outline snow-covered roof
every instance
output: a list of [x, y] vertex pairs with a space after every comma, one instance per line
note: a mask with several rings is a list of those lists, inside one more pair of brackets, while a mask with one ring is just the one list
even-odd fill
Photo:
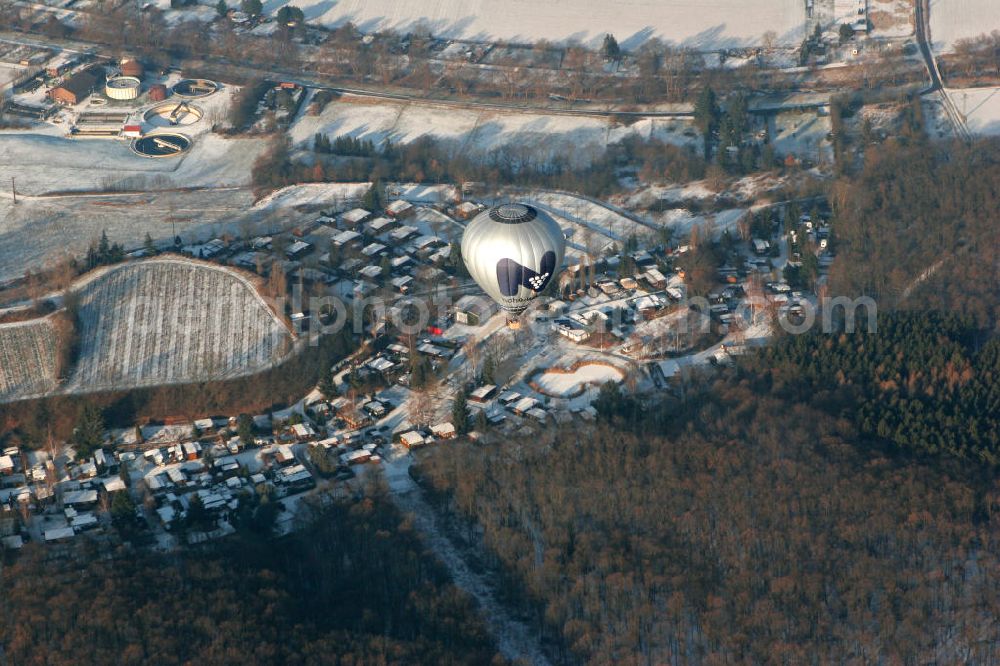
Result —
[[75, 536], [75, 530], [71, 527], [67, 526], [65, 527], [55, 528], [44, 531], [44, 537], [45, 541], [56, 541], [71, 538]]
[[104, 479], [102, 483], [105, 489], [108, 493], [117, 492], [126, 490], [125, 481], [118, 477], [108, 479]]
[[514, 410], [519, 413], [527, 413], [531, 409], [537, 406], [538, 402], [536, 399], [529, 396], [526, 396], [517, 401], [513, 406]]
[[482, 400], [487, 398], [495, 391], [497, 387], [491, 384], [487, 384], [476, 388], [470, 394], [470, 398]]
[[547, 413], [543, 410], [539, 408], [535, 407], [526, 411], [525, 414], [540, 421], [545, 421], [547, 417]]
[[389, 238], [394, 241], [400, 241], [413, 234], [418, 232], [418, 228], [406, 225], [403, 225], [389, 232]]
[[341, 214], [341, 220], [345, 223], [354, 225], [364, 221], [372, 214], [368, 211], [361, 208], [356, 208]]
[[77, 529], [83, 529], [97, 525], [98, 521], [97, 517], [92, 513], [87, 512], [79, 514], [70, 521], [70, 527]]
[[387, 205], [385, 209], [388, 214], [393, 215], [398, 215], [413, 208], [413, 205], [404, 200], [396, 200]]
[[394, 367], [394, 363], [383, 357], [379, 357], [374, 359], [368, 363], [368, 366], [377, 371], [384, 371]]
[[95, 503], [98, 499], [97, 490], [82, 490], [70, 491], [64, 494], [63, 499], [63, 504], [71, 506], [74, 505]]
[[418, 446], [424, 443], [424, 437], [419, 433], [415, 431], [409, 431], [400, 435], [400, 440], [405, 446], [409, 447]]
[[335, 236], [332, 239], [333, 244], [337, 246], [341, 246], [354, 240], [360, 237], [361, 234], [352, 230], [346, 230], [339, 233]]
[[395, 221], [389, 218], [383, 217], [379, 217], [367, 223], [367, 228], [374, 234], [380, 233], [387, 227], [395, 224]]
[[431, 430], [434, 435], [438, 437], [451, 437], [456, 435], [457, 431], [454, 425], [449, 422], [445, 422], [431, 426]]
[[666, 278], [661, 271], [656, 268], [651, 268], [647, 270], [645, 275], [647, 280], [651, 283], [665, 282]]
[[401, 288], [406, 286], [413, 281], [412, 276], [402, 276], [400, 277], [394, 278], [391, 282], [392, 285], [397, 288]]
[[441, 240], [438, 236], [434, 235], [424, 235], [417, 238], [412, 244], [418, 249], [422, 249], [430, 245], [440, 242]]

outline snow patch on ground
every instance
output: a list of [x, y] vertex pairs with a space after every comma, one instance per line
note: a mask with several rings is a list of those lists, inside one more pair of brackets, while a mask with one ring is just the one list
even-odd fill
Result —
[[951, 51], [958, 40], [971, 38], [1000, 29], [1000, 3], [995, 0], [931, 0], [930, 9], [931, 39], [935, 49], [940, 52]]
[[[302, 8], [307, 19], [331, 26], [352, 22], [365, 32], [393, 29], [405, 33], [424, 27], [439, 37], [483, 41], [503, 40], [521, 43], [543, 40], [599, 45], [606, 33], [613, 33], [625, 48], [634, 48], [651, 39], [658, 38], [676, 45], [702, 50], [760, 44], [765, 33], [774, 32], [778, 44], [797, 45], [804, 36], [805, 6], [801, 0], [672, 0], [668, 2], [650, 2], [646, 0], [564, 0], [560, 2], [534, 2], [530, 0], [506, 0], [500, 3], [481, 0], [342, 0], [332, 3], [325, 0], [305, 0], [294, 3]], [[264, 10], [271, 12], [288, 3], [282, 0], [267, 0]]]
[[455, 153], [482, 159], [498, 149], [505, 148], [521, 158], [545, 163], [558, 157], [566, 159], [574, 166], [585, 166], [601, 155], [607, 146], [633, 135], [645, 138], [656, 138], [672, 144], [699, 147], [700, 140], [688, 121], [665, 118], [641, 118], [627, 125], [607, 118], [573, 116], [532, 112], [502, 111], [381, 101], [345, 95], [326, 106], [319, 115], [303, 115], [291, 126], [290, 135], [296, 145], [310, 149], [315, 133], [323, 133], [330, 137], [345, 136], [372, 141], [378, 146], [388, 141], [407, 144], [423, 136], [431, 136], [441, 141]]
[[945, 91], [949, 96], [958, 112], [965, 118], [969, 131], [975, 134], [994, 136], [1000, 135], [1000, 88], [978, 88], [976, 89], [950, 89]]
[[254, 210], [264, 210], [305, 206], [321, 206], [325, 205], [335, 208], [347, 201], [352, 201], [360, 199], [370, 187], [371, 183], [311, 183], [284, 187], [266, 196], [254, 204]]
[[602, 384], [608, 381], [620, 382], [623, 378], [623, 374], [621, 370], [604, 365], [596, 364], [587, 364], [580, 367], [570, 374], [546, 371], [536, 376], [535, 381], [545, 392], [551, 395], [561, 397], [568, 397], [577, 393], [583, 385], [592, 384]]

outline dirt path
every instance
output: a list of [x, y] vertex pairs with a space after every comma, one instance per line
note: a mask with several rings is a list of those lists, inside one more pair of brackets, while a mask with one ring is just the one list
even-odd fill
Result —
[[423, 492], [409, 476], [410, 454], [395, 450], [383, 469], [394, 501], [400, 510], [413, 516], [414, 524], [427, 544], [448, 570], [455, 584], [476, 599], [489, 629], [496, 639], [501, 652], [506, 658], [532, 664], [544, 665], [550, 663], [541, 650], [537, 637], [524, 623], [512, 616], [498, 600], [486, 579], [472, 570], [461, 553], [440, 528], [434, 511], [424, 498]]

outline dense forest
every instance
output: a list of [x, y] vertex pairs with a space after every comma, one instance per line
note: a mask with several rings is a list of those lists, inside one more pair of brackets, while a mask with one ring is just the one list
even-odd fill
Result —
[[55, 559], [51, 548], [30, 546], [18, 561], [0, 572], [0, 663], [9, 664], [321, 664], [366, 665], [391, 663], [470, 664], [502, 663], [471, 600], [449, 583], [446, 574], [387, 500], [378, 494], [357, 502], [332, 502], [315, 509], [308, 526], [294, 536], [272, 542], [247, 534], [205, 548], [165, 555], [133, 552], [85, 553], [83, 557]]
[[745, 364], [743, 374], [759, 388], [808, 403], [857, 424], [862, 433], [893, 444], [896, 449], [921, 456], [944, 454], [973, 460], [993, 469], [1000, 460], [1000, 338], [989, 339], [968, 320], [948, 313], [900, 311], [879, 316], [875, 332], [859, 329], [852, 334], [812, 332], [806, 335], [788, 336]]
[[419, 466], [422, 483], [465, 524], [464, 538], [482, 547], [509, 592], [508, 601], [530, 614], [558, 663], [619, 664], [752, 663], [986, 663], [1000, 651], [998, 541], [1000, 522], [1000, 487], [993, 481], [974, 481], [914, 462], [901, 463], [871, 448], [853, 423], [792, 399], [762, 394], [750, 381], [726, 378], [677, 402], [665, 403], [647, 411], [651, 419], [630, 428], [621, 423], [565, 428], [546, 439], [455, 449], [449, 456], [426, 454]]
[[918, 142], [907, 146], [892, 141], [866, 153], [866, 161], [860, 175], [836, 183], [831, 198], [836, 214], [834, 222], [835, 244], [839, 256], [831, 271], [831, 294], [867, 294], [877, 299], [881, 309], [896, 307], [957, 312], [974, 317], [979, 326], [988, 326], [1000, 319], [1000, 280], [997, 273], [1000, 260], [1000, 228], [995, 219], [1000, 206], [1000, 141], [986, 140], [970, 145], [935, 146]]
[[1000, 341], [997, 337], [1000, 143], [935, 148], [918, 140], [907, 144], [891, 142], [869, 153], [859, 174], [844, 177], [833, 187], [835, 261], [828, 294], [875, 297], [880, 308], [875, 326], [784, 336], [730, 370], [689, 379], [679, 397], [649, 402], [609, 383], [597, 399], [599, 424], [566, 426], [544, 438], [457, 449], [448, 456], [422, 451], [416, 474], [441, 508], [455, 517], [455, 536], [483, 550], [486, 565], [502, 579], [508, 602], [530, 615], [558, 664], [797, 663], [996, 663], [1000, 650], [1000, 563], [996, 555], [1000, 540]]

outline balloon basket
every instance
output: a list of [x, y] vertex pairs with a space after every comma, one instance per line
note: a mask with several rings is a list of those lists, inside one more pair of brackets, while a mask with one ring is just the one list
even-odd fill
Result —
[[506, 321], [507, 327], [512, 330], [521, 330], [521, 322], [520, 318], [514, 317], [508, 317]]

